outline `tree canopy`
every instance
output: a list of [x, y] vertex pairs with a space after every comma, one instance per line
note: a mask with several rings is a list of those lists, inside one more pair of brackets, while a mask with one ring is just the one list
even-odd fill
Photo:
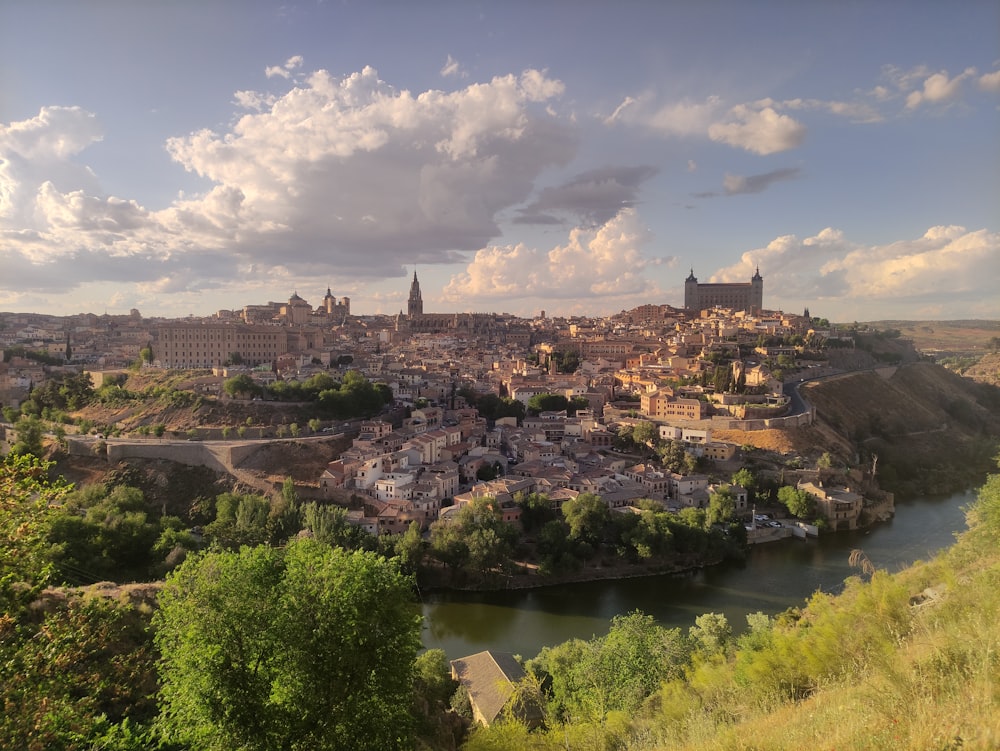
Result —
[[280, 549], [261, 547], [211, 553], [187, 559], [167, 580], [154, 621], [157, 645], [161, 653], [161, 726], [168, 739], [206, 749], [288, 749], [403, 749], [412, 747], [411, 697], [413, 665], [420, 645], [419, 618], [412, 610], [410, 581], [392, 564], [372, 553], [348, 552], [305, 538]]
[[778, 489], [777, 496], [778, 501], [787, 507], [790, 513], [800, 518], [809, 518], [814, 515], [816, 504], [815, 497], [809, 493], [791, 486], [786, 485]]

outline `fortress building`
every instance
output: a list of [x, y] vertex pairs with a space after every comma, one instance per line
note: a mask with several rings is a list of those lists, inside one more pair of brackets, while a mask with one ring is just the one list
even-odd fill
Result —
[[749, 283], [699, 283], [692, 270], [685, 282], [685, 292], [684, 307], [692, 311], [698, 311], [716, 307], [722, 307], [749, 312], [756, 312], [763, 309], [763, 281], [758, 268]]

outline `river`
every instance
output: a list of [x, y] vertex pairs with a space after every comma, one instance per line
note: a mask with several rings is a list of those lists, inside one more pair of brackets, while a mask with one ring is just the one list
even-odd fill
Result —
[[512, 652], [527, 658], [535, 656], [543, 646], [554, 645], [575, 637], [587, 639], [607, 633], [611, 617], [637, 610], [653, 616], [662, 626], [687, 628], [704, 612], [723, 612], [737, 632], [745, 626], [745, 615], [759, 610], [773, 615], [803, 602], [816, 591], [838, 592], [846, 578], [858, 572], [848, 565], [849, 552], [860, 547], [876, 567], [894, 572], [954, 543], [955, 533], [965, 529], [964, 508], [975, 500], [976, 490], [945, 497], [931, 497], [897, 502], [895, 519], [862, 531], [829, 535], [816, 540], [789, 539], [752, 547], [745, 564], [725, 564], [685, 574], [598, 581], [500, 592], [441, 592], [422, 597], [424, 647], [443, 649], [450, 660], [488, 649]]

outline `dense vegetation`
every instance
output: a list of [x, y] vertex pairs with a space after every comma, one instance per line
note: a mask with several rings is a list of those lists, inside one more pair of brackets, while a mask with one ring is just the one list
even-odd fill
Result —
[[[157, 417], [157, 423], [136, 425], [134, 429], [137, 434], [163, 436], [166, 430], [162, 416], [172, 410], [210, 411], [219, 401], [214, 397], [197, 393], [169, 378], [144, 386], [132, 386], [127, 375], [106, 379], [100, 388], [95, 389], [88, 374], [80, 372], [55, 375], [34, 388], [18, 408], [4, 407], [2, 411], [5, 420], [16, 425], [19, 436], [28, 436], [17, 448], [18, 453], [41, 453], [41, 434], [48, 429], [60, 440], [66, 436], [66, 426], [74, 425], [77, 433], [96, 431], [106, 435], [119, 435], [123, 429], [117, 424], [102, 425], [72, 414], [90, 407], [100, 407], [112, 411], [146, 412]], [[392, 391], [386, 384], [370, 382], [357, 371], [347, 371], [339, 381], [323, 371], [303, 381], [276, 381], [268, 385], [260, 385], [245, 373], [223, 381], [223, 391], [232, 398], [264, 400], [300, 404], [308, 411], [309, 423], [319, 425], [319, 418], [345, 420], [378, 415], [392, 400]], [[222, 429], [231, 434], [234, 425], [224, 425]], [[246, 425], [236, 425], [236, 432], [245, 432]], [[279, 432], [287, 433], [287, 428], [279, 425]]]

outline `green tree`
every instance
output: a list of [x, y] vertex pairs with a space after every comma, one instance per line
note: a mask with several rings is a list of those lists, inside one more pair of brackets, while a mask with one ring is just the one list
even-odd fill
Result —
[[35, 591], [47, 584], [54, 572], [48, 554], [47, 530], [56, 507], [62, 504], [71, 487], [61, 481], [49, 482], [48, 471], [51, 465], [32, 454], [18, 455], [11, 454], [0, 460], [0, 604], [5, 612], [15, 609], [13, 603], [24, 598], [30, 599]]
[[404, 533], [395, 540], [395, 552], [404, 571], [411, 572], [418, 572], [426, 555], [427, 545], [423, 538], [419, 522], [413, 520]]
[[529, 413], [536, 415], [542, 412], [568, 410], [569, 405], [569, 401], [564, 395], [548, 393], [536, 394], [530, 398], [527, 405]]
[[535, 532], [548, 522], [557, 518], [557, 513], [553, 509], [547, 496], [543, 494], [532, 493], [518, 495], [515, 500], [521, 511], [521, 525], [525, 532], [531, 534]]
[[569, 527], [569, 538], [585, 542], [592, 546], [598, 545], [610, 520], [610, 511], [603, 499], [592, 493], [580, 493], [577, 497], [565, 502], [562, 507], [563, 516]]
[[794, 487], [786, 485], [779, 488], [777, 494], [778, 501], [787, 507], [790, 513], [797, 517], [805, 519], [814, 517], [816, 507], [815, 498], [812, 494]]
[[270, 537], [268, 522], [271, 508], [268, 500], [262, 496], [254, 494], [243, 495], [231, 493], [222, 493], [216, 499], [216, 519], [206, 526], [204, 531], [206, 538], [228, 548], [237, 548], [243, 545], [260, 545], [266, 543]]
[[659, 434], [657, 426], [653, 423], [648, 421], [641, 421], [635, 424], [632, 433], [632, 440], [637, 444], [651, 448], [655, 448], [659, 440]]
[[726, 523], [732, 520], [735, 515], [735, 498], [729, 486], [724, 486], [711, 493], [710, 492], [706, 520], [706, 524], [710, 526], [717, 523]]
[[662, 443], [658, 446], [657, 450], [664, 467], [672, 472], [683, 472], [688, 466], [687, 453], [685, 445], [682, 441], [676, 440], [669, 440]]
[[480, 497], [463, 506], [452, 520], [433, 522], [430, 531], [430, 550], [432, 555], [451, 568], [466, 568], [480, 575], [490, 575], [501, 569], [510, 559], [518, 534], [515, 528], [503, 521], [494, 498]]
[[411, 583], [393, 564], [371, 553], [332, 549], [315, 540], [302, 539], [282, 549], [260, 547], [190, 557], [167, 580], [154, 621], [161, 658], [161, 725], [168, 739], [202, 749], [232, 749], [268, 751], [275, 749], [409, 749], [413, 747], [411, 708], [414, 663], [420, 644], [420, 618], [413, 613]]
[[691, 638], [697, 647], [707, 654], [711, 655], [725, 650], [729, 645], [732, 639], [732, 629], [725, 615], [716, 613], [705, 613], [696, 617], [694, 626], [690, 627], [689, 632]]
[[756, 488], [757, 484], [757, 478], [750, 469], [743, 467], [731, 476], [731, 484], [743, 487], [750, 491]]
[[223, 385], [223, 389], [228, 396], [235, 398], [240, 397], [244, 398], [259, 394], [260, 388], [248, 374], [240, 374], [224, 381]]
[[15, 454], [32, 454], [40, 457], [43, 451], [44, 423], [36, 417], [22, 415], [16, 424], [17, 440], [10, 451]]
[[[101, 597], [83, 597], [76, 593], [65, 600], [50, 598], [43, 614], [35, 613], [15, 631], [8, 610], [0, 628], [0, 704], [0, 747], [7, 749], [117, 749], [126, 747], [104, 744], [111, 735], [145, 735], [139, 728], [155, 716], [155, 661], [146, 618], [131, 606]], [[131, 749], [148, 748], [155, 746], [146, 739]]]
[[303, 504], [301, 511], [303, 529], [311, 533], [314, 538], [330, 546], [351, 549], [360, 547], [362, 539], [368, 534], [356, 525], [351, 524], [348, 520], [347, 510], [339, 506], [318, 504], [314, 502]]
[[548, 677], [552, 687], [552, 708], [561, 719], [582, 720], [603, 723], [610, 711], [633, 712], [666, 680], [680, 677], [689, 658], [689, 648], [679, 629], [667, 629], [657, 625], [652, 617], [636, 611], [629, 614], [613, 617], [608, 635], [587, 642], [575, 639], [554, 647], [543, 649], [537, 658], [528, 663], [528, 669], [541, 677]]

